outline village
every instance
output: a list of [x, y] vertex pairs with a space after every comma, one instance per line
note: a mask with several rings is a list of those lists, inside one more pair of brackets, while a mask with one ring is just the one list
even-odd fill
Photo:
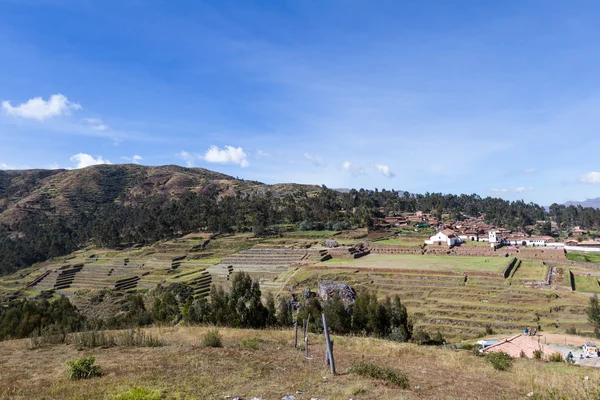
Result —
[[513, 230], [506, 228], [492, 225], [485, 222], [485, 215], [477, 217], [465, 217], [463, 221], [445, 222], [429, 214], [419, 211], [398, 216], [392, 216], [375, 219], [374, 225], [381, 229], [414, 225], [416, 230], [426, 228], [438, 230], [436, 234], [424, 240], [424, 244], [431, 245], [453, 247], [469, 242], [488, 243], [491, 248], [496, 249], [503, 246], [526, 247], [541, 247], [571, 251], [592, 252], [600, 253], [600, 237], [597, 232], [581, 229], [578, 225], [569, 229], [559, 227], [555, 221], [536, 221], [535, 225], [527, 226], [526, 230], [530, 232], [542, 231], [545, 224], [549, 225], [551, 232], [556, 233], [556, 236], [544, 235], [533, 235], [523, 230]]

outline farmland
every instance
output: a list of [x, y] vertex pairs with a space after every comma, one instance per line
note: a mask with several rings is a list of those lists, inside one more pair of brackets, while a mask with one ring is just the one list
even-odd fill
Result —
[[[562, 332], [568, 328], [591, 332], [585, 313], [589, 294], [600, 292], [596, 276], [588, 276], [584, 264], [570, 265], [567, 259], [550, 264], [534, 258], [542, 253], [530, 251], [508, 256], [491, 252], [488, 248], [470, 246], [483, 255], [406, 254], [352, 253], [354, 246], [362, 242], [365, 247], [387, 241], [387, 247], [406, 248], [406, 243], [417, 243], [418, 238], [380, 240], [376, 234], [370, 239], [361, 232], [318, 232], [292, 232], [269, 238], [256, 238], [251, 234], [221, 235], [194, 234], [144, 247], [126, 249], [122, 251], [88, 248], [32, 266], [0, 280], [0, 295], [4, 297], [35, 296], [43, 290], [52, 290], [81, 302], [83, 297], [73, 295], [105, 288], [120, 291], [146, 290], [169, 283], [183, 283], [191, 286], [196, 297], [206, 297], [212, 284], [228, 286], [231, 274], [241, 271], [247, 272], [260, 283], [263, 293], [272, 292], [276, 297], [298, 295], [306, 287], [316, 290], [319, 280], [326, 279], [346, 282], [357, 290], [374, 292], [380, 297], [399, 295], [416, 325], [431, 332], [439, 330], [450, 341], [470, 339], [481, 336], [491, 329], [499, 334], [520, 330], [524, 326], [539, 326], [543, 331]], [[543, 288], [535, 285], [545, 280], [551, 267], [557, 267], [550, 286]], [[332, 250], [322, 245], [326, 238], [336, 239], [343, 246]], [[575, 292], [571, 291], [569, 270], [575, 272]], [[506, 268], [516, 257], [518, 261], [505, 279]]]

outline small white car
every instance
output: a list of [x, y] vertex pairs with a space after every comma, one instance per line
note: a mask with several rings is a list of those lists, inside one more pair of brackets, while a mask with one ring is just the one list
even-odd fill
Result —
[[587, 343], [582, 346], [583, 353], [586, 358], [594, 357], [598, 357], [599, 355], [598, 349], [595, 344], [589, 343]]

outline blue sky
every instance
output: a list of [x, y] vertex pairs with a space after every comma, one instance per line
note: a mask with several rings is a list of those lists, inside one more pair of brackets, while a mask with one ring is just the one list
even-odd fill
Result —
[[600, 196], [599, 130], [600, 122], [600, 24], [600, 3], [592, 1], [431, 1], [181, 1], [0, 0], [0, 169], [43, 168], [74, 168], [101, 162], [153, 165], [175, 164], [201, 167], [267, 183], [286, 182], [324, 184], [330, 187], [394, 188], [416, 192], [475, 193], [547, 204]]

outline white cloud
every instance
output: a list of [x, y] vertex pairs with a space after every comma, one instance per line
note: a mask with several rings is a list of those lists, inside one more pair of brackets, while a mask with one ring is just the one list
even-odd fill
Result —
[[134, 155], [131, 157], [124, 157], [126, 156], [120, 157], [123, 159], [129, 162], [136, 164], [140, 164], [140, 161], [144, 158], [138, 155]]
[[213, 163], [230, 164], [235, 164], [239, 165], [243, 168], [250, 166], [247, 160], [247, 155], [241, 147], [225, 146], [223, 150], [216, 146], [211, 146], [202, 158], [207, 162]]
[[94, 165], [105, 164], [113, 164], [108, 160], [104, 160], [100, 155], [96, 158], [88, 154], [80, 153], [72, 156], [71, 155], [70, 160], [76, 164], [75, 169], [83, 168]]
[[0, 163], [0, 170], [18, 170], [29, 169], [32, 168], [27, 165], [16, 165], [12, 164]]
[[518, 193], [529, 192], [527, 191], [532, 191], [535, 189], [532, 187], [518, 187], [516, 188], [496, 188], [490, 189], [490, 192], [494, 194]]
[[12, 106], [9, 101], [2, 101], [2, 108], [7, 115], [30, 119], [35, 119], [41, 121], [47, 118], [63, 115], [69, 115], [72, 110], [78, 110], [82, 108], [79, 104], [68, 101], [67, 97], [61, 94], [53, 94], [46, 102], [40, 97], [33, 98], [24, 103], [22, 103], [17, 106]]
[[193, 154], [186, 151], [182, 151], [179, 153], [177, 153], [177, 156], [185, 161], [186, 167], [190, 168], [194, 166], [194, 161], [195, 161], [197, 157]]
[[307, 159], [313, 163], [313, 165], [320, 167], [324, 166], [326, 164], [322, 157], [318, 156], [314, 156], [308, 153], [305, 153], [304, 155], [306, 159]]
[[532, 191], [535, 189], [531, 187], [518, 187], [513, 190], [517, 193], [520, 193], [528, 191]]
[[396, 174], [391, 171], [387, 165], [384, 165], [378, 164], [374, 166], [376, 167], [375, 168], [385, 176], [389, 178], [392, 178], [396, 176]]
[[256, 158], [260, 158], [271, 157], [271, 154], [268, 153], [263, 151], [260, 149], [259, 148], [256, 154]]
[[600, 172], [590, 172], [585, 174], [580, 177], [580, 181], [584, 183], [595, 184], [600, 183]]
[[360, 176], [365, 174], [365, 172], [363, 168], [359, 165], [352, 163], [348, 161], [344, 161], [342, 164], [342, 168], [349, 173], [354, 176]]
[[535, 174], [539, 172], [536, 168], [524, 168], [526, 169], [518, 170], [511, 170], [509, 169], [505, 171], [505, 175], [507, 176], [520, 175], [526, 175]]
[[102, 131], [109, 129], [108, 125], [103, 124], [101, 119], [95, 118], [85, 118], [84, 121], [90, 125], [92, 129]]

